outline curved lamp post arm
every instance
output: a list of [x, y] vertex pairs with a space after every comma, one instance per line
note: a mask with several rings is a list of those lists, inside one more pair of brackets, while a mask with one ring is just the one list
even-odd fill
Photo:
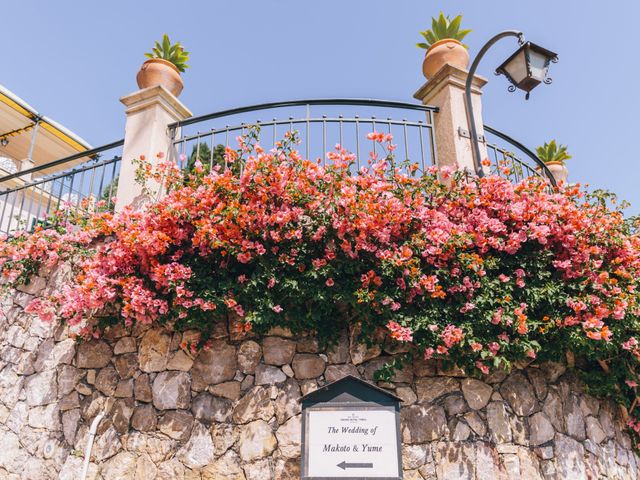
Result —
[[477, 175], [481, 177], [484, 175], [480, 150], [478, 143], [477, 132], [473, 110], [471, 95], [471, 91], [472, 81], [479, 63], [488, 50], [499, 40], [506, 37], [517, 37], [520, 45], [523, 45], [525, 41], [523, 32], [515, 30], [508, 30], [500, 33], [491, 38], [479, 51], [473, 62], [468, 75], [465, 86], [465, 101], [470, 124], [469, 129], [472, 146], [472, 152], [475, 170]]

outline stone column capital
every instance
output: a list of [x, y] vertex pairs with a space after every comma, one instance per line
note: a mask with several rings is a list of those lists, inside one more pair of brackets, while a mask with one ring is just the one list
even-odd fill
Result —
[[[464, 92], [466, 81], [470, 72], [446, 63], [430, 80], [426, 82], [414, 93], [413, 97], [425, 104], [429, 104], [429, 100], [433, 98], [438, 94], [440, 90], [448, 86], [454, 87], [460, 89]], [[472, 94], [482, 95], [481, 89], [488, 83], [487, 79], [481, 76], [475, 75], [472, 81]]]
[[158, 85], [136, 91], [120, 98], [120, 102], [126, 105], [125, 114], [129, 115], [138, 111], [156, 107], [160, 107], [169, 115], [176, 119], [173, 121], [180, 121], [192, 116], [192, 112], [176, 97], [172, 94], [162, 85]]
[[[434, 125], [437, 149], [437, 162], [440, 167], [447, 166], [475, 172], [472, 149], [472, 145], [470, 141], [470, 126], [465, 103], [465, 87], [469, 72], [454, 66], [446, 64], [436, 74], [415, 92], [414, 97], [424, 104], [438, 107], [438, 112], [434, 114]], [[485, 78], [477, 75], [473, 78], [471, 92], [477, 131], [479, 138], [483, 138], [484, 132], [483, 127], [481, 102], [482, 88], [488, 82]], [[487, 156], [485, 143], [481, 143], [480, 147], [482, 158]]]

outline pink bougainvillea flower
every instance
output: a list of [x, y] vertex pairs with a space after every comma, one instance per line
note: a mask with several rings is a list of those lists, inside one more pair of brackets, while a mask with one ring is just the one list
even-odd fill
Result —
[[476, 361], [476, 362], [475, 366], [484, 374], [486, 375], [489, 374], [489, 368], [484, 363], [480, 361]]
[[449, 348], [460, 342], [464, 337], [464, 333], [460, 328], [450, 324], [445, 327], [445, 328], [440, 336], [447, 348]]
[[[126, 208], [117, 213], [104, 211], [104, 202], [83, 201], [79, 209], [69, 205], [33, 229], [0, 238], [0, 284], [5, 290], [26, 284], [34, 274], [47, 275], [64, 262], [68, 280], [28, 307], [28, 312], [69, 325], [72, 335], [88, 338], [99, 334], [104, 311], [127, 326], [159, 324], [203, 332], [195, 347], [205, 346], [217, 321], [229, 321], [235, 334], [268, 332], [275, 320], [288, 328], [332, 330], [325, 319], [336, 319], [335, 335], [348, 323], [360, 322], [368, 334], [386, 326], [391, 338], [411, 343], [428, 358], [448, 359], [471, 371], [487, 372], [502, 363], [528, 360], [547, 351], [581, 351], [591, 369], [606, 351], [614, 369], [633, 381], [640, 368], [640, 330], [640, 238], [637, 225], [601, 193], [590, 193], [576, 184], [553, 189], [543, 181], [528, 178], [514, 184], [494, 173], [477, 179], [451, 168], [431, 166], [421, 173], [409, 162], [396, 162], [390, 134], [378, 132], [368, 134], [377, 154], [358, 159], [341, 144], [326, 154], [326, 161], [305, 158], [296, 150], [296, 133], [290, 132], [268, 152], [252, 133], [238, 138], [238, 148], [224, 147], [224, 160], [210, 169], [197, 163], [195, 172], [184, 172], [160, 154], [152, 163], [139, 158], [139, 177], [162, 183], [168, 193], [147, 209]], [[511, 165], [487, 165], [496, 174]]]
[[393, 321], [389, 321], [386, 326], [390, 332], [390, 336], [394, 339], [401, 342], [409, 342], [413, 341], [412, 331], [410, 328], [404, 327]]

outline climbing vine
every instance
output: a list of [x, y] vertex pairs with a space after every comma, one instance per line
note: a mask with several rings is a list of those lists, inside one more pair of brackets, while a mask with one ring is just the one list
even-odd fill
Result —
[[119, 322], [169, 325], [176, 329], [198, 329], [202, 334], [198, 348], [206, 347], [215, 322], [229, 318], [237, 334], [262, 333], [275, 326], [314, 331], [326, 341], [349, 324], [359, 324], [365, 338], [384, 328], [394, 340], [410, 344], [412, 354], [452, 362], [477, 375], [538, 358], [558, 360], [570, 353], [592, 392], [612, 396], [631, 412], [629, 427], [640, 433], [640, 424], [633, 417], [639, 380], [640, 244], [636, 221], [625, 218], [613, 195], [603, 192], [587, 193], [578, 186], [564, 186], [552, 192], [544, 182], [530, 178], [514, 185], [497, 175], [475, 179], [446, 169], [422, 171], [409, 162], [395, 163], [391, 135], [374, 132], [368, 136], [382, 147], [383, 155], [371, 154], [367, 166], [355, 171], [355, 156], [338, 145], [327, 155], [328, 165], [302, 158], [296, 149], [296, 133], [289, 133], [271, 152], [260, 148], [257, 132], [251, 132], [211, 168], [196, 160], [187, 181], [175, 165], [159, 157], [156, 170], [143, 158], [139, 159], [141, 179], [152, 177], [167, 187], [167, 194], [142, 211], [127, 209], [117, 214], [99, 211], [62, 211], [30, 233], [22, 232], [0, 241], [0, 262], [5, 288], [28, 282], [29, 276], [64, 261], [73, 263], [74, 279], [48, 297], [35, 299], [27, 309], [47, 320], [65, 322], [82, 338], [99, 337], [104, 329]]

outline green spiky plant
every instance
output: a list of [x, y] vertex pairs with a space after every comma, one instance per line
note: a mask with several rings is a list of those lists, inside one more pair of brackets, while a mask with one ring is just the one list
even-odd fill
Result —
[[544, 145], [537, 147], [536, 150], [537, 155], [540, 159], [546, 163], [555, 162], [559, 163], [564, 165], [565, 161], [573, 157], [569, 154], [568, 154], [566, 145], [558, 145], [555, 139], [547, 143], [545, 141]]
[[[441, 11], [438, 19], [432, 16], [432, 24], [431, 29], [420, 32], [426, 42], [421, 42], [416, 44], [418, 48], [428, 49], [435, 43], [441, 40], [450, 39], [460, 41], [473, 30], [460, 30], [462, 15], [458, 15], [452, 20]], [[463, 44], [466, 49], [468, 46]]]
[[186, 68], [190, 68], [186, 63], [189, 59], [189, 52], [185, 51], [182, 45], [178, 42], [171, 44], [168, 35], [164, 33], [162, 43], [156, 41], [154, 46], [151, 52], [145, 53], [145, 56], [152, 59], [155, 58], [167, 60], [175, 66], [180, 72], [184, 72]]

